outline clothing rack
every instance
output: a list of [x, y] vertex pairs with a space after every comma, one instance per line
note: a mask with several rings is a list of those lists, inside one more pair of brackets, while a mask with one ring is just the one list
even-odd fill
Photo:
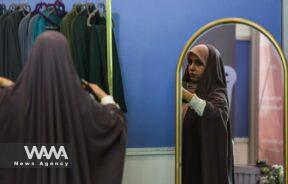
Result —
[[[112, 36], [112, 0], [106, 0], [106, 12], [105, 10], [106, 16], [106, 24], [107, 32], [106, 30], [107, 38], [107, 66], [109, 90], [109, 94], [112, 95], [113, 95], [113, 52], [112, 48], [113, 43]], [[101, 1], [101, 3], [103, 3], [102, 0]]]

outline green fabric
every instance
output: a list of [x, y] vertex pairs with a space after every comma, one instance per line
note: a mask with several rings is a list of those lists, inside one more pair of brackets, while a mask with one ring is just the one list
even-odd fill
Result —
[[108, 91], [108, 87], [109, 86], [105, 85], [105, 78], [107, 78], [103, 72], [103, 64], [101, 61], [100, 45], [100, 41], [97, 35], [97, 29], [94, 25], [89, 31], [90, 40], [89, 53], [89, 82], [98, 84], [104, 91]]
[[32, 40], [33, 46], [35, 42], [40, 33], [41, 33], [45, 30], [44, 27], [45, 20], [39, 15], [35, 21], [33, 23], [33, 35]]
[[[106, 93], [109, 93], [108, 79], [107, 68], [107, 53], [106, 30], [106, 20], [98, 15], [94, 16], [91, 20], [92, 27], [88, 27], [87, 24], [88, 15], [86, 11], [84, 11], [77, 15], [76, 15], [72, 22], [71, 31], [71, 48], [74, 60], [75, 66], [77, 70], [80, 77], [85, 79], [90, 82], [98, 84]], [[114, 35], [113, 36], [113, 92], [114, 90], [113, 96], [115, 100], [120, 106], [123, 111], [127, 112], [124, 96], [123, 88], [122, 79], [118, 55]]]
[[[116, 102], [120, 105], [121, 109], [125, 112], [127, 112], [127, 109], [125, 101], [123, 86], [121, 71], [119, 60], [118, 53], [116, 46], [116, 42], [115, 37], [113, 32], [112, 39], [113, 43], [112, 47], [113, 51], [113, 96]], [[102, 25], [98, 25], [100, 26], [96, 26], [97, 31], [97, 35], [99, 42], [101, 56], [102, 70], [104, 77], [105, 75], [104, 85], [107, 93], [109, 92], [108, 89], [109, 84], [108, 86], [107, 61], [107, 47], [106, 26]]]
[[72, 53], [74, 61], [74, 63], [80, 77], [81, 78], [88, 80], [88, 68], [87, 64], [88, 58], [88, 51], [89, 47], [88, 47], [87, 43], [89, 40], [89, 35], [87, 35], [88, 31], [88, 27], [86, 26], [87, 16], [87, 11], [83, 11], [76, 15], [72, 22], [71, 29], [71, 43]]
[[[52, 24], [43, 17], [41, 16], [40, 16], [35, 20], [34, 24], [33, 37], [33, 45], [39, 35], [45, 31], [48, 30], [47, 27], [55, 26]], [[59, 25], [61, 24], [61, 17], [57, 16], [58, 15], [54, 12], [50, 14], [49, 13], [51, 10], [48, 9], [47, 11], [47, 9], [43, 11], [44, 15], [45, 15], [51, 19], [51, 20]]]
[[70, 46], [71, 49], [71, 44], [72, 40], [71, 36], [72, 22], [76, 15], [77, 15], [75, 11], [72, 11], [68, 13], [62, 20], [60, 27], [60, 31], [66, 38], [67, 39]]

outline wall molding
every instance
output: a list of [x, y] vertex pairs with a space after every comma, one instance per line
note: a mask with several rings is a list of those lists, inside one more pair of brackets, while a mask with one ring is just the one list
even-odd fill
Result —
[[126, 156], [153, 156], [160, 155], [158, 156], [167, 155], [175, 155], [175, 147], [157, 147], [153, 148], [127, 148], [126, 151]]

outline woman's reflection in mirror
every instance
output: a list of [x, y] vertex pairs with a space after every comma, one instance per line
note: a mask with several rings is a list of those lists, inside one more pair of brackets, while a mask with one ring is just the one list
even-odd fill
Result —
[[227, 87], [223, 63], [219, 52], [213, 45], [207, 45], [201, 44], [193, 47], [187, 54], [187, 59], [188, 63], [183, 78], [182, 96], [183, 100], [183, 124], [182, 176], [182, 184], [189, 184], [196, 183], [199, 184], [229, 184], [234, 183], [232, 142], [228, 110], [229, 106], [227, 92]]

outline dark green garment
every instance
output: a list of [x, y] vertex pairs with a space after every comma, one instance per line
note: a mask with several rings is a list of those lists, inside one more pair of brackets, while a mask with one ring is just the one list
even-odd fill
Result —
[[96, 26], [94, 26], [89, 29], [90, 42], [89, 53], [89, 80], [91, 83], [95, 83], [99, 85], [103, 90], [107, 92], [108, 91], [108, 87], [105, 82], [107, 77], [107, 76], [104, 75], [107, 73], [102, 70], [106, 67], [104, 67], [101, 59], [101, 55], [100, 51], [101, 47], [100, 45], [100, 41], [97, 35], [97, 30]]
[[2, 76], [3, 78], [4, 74], [4, 37], [5, 39], [4, 32], [4, 27], [5, 29], [4, 25], [5, 19], [10, 13], [6, 12], [8, 13], [6, 13], [1, 16], [0, 17], [0, 76]]
[[31, 17], [31, 13], [29, 13], [22, 19], [19, 25], [18, 36], [19, 34], [19, 41], [21, 52], [21, 61], [23, 65], [26, 61], [28, 57], [28, 32], [29, 22]]
[[72, 52], [74, 63], [80, 77], [81, 78], [88, 80], [89, 79], [88, 70], [88, 64], [89, 50], [88, 52], [89, 46], [89, 41], [88, 28], [86, 24], [87, 20], [87, 16], [88, 16], [86, 11], [83, 11], [80, 13], [73, 19], [71, 28], [72, 28], [71, 32], [72, 48]]
[[21, 56], [18, 34], [19, 24], [22, 19], [24, 16], [23, 12], [14, 12], [7, 16], [4, 20], [4, 50], [4, 76], [14, 81], [16, 80], [18, 76], [22, 69]]
[[[91, 19], [92, 27], [88, 27], [87, 24], [88, 15], [86, 11], [83, 11], [75, 17], [72, 23], [72, 30], [71, 39], [72, 51], [74, 59], [75, 66], [77, 70], [80, 77], [85, 79], [90, 82], [98, 84], [105, 92], [109, 93], [108, 79], [107, 66], [107, 53], [106, 30], [106, 23], [105, 19], [97, 15]], [[123, 111], [127, 112], [124, 96], [123, 88], [122, 79], [118, 55], [115, 42], [114, 35], [113, 36], [113, 96], [115, 100], [120, 106]]]
[[62, 20], [60, 27], [60, 31], [66, 38], [67, 39], [70, 46], [71, 49], [71, 44], [72, 40], [71, 38], [72, 22], [73, 20], [77, 14], [76, 15], [76, 11], [72, 11], [67, 14], [66, 15]]
[[[125, 101], [123, 86], [122, 79], [121, 70], [119, 61], [118, 52], [116, 46], [116, 41], [113, 33], [112, 37], [113, 45], [112, 44], [113, 53], [113, 96], [116, 102], [120, 105], [121, 109], [125, 112], [127, 112], [127, 109]], [[96, 25], [97, 32], [97, 36], [99, 41], [100, 53], [102, 69], [103, 75], [105, 76], [104, 85], [107, 93], [108, 91], [109, 93], [108, 88], [107, 59], [107, 45], [106, 26], [104, 25], [98, 25], [97, 27]]]

